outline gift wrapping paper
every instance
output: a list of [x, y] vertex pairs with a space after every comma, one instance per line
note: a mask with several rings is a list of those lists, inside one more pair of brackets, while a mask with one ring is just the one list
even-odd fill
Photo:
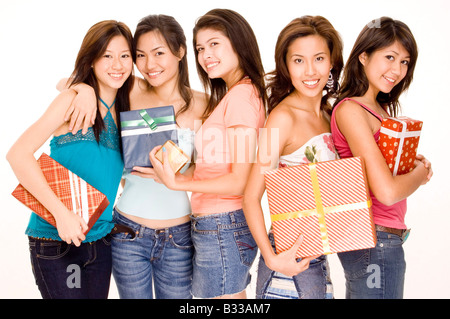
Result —
[[383, 118], [378, 145], [390, 169], [394, 176], [404, 174], [410, 172], [414, 167], [414, 162], [417, 152], [418, 145], [423, 122], [406, 117], [390, 118]]
[[162, 163], [164, 163], [163, 157], [163, 153], [162, 149], [165, 148], [168, 154], [168, 157], [169, 163], [173, 171], [176, 173], [181, 170], [184, 165], [190, 160], [189, 156], [182, 151], [173, 141], [169, 140], [168, 140], [155, 155], [156, 158]]
[[[109, 201], [105, 195], [47, 155], [44, 152], [37, 161], [50, 187], [65, 206], [72, 212], [82, 216], [88, 226], [87, 234], [92, 227], [109, 204]], [[12, 193], [13, 196], [53, 226], [56, 227], [56, 222], [53, 216], [37, 199], [20, 184], [19, 184]]]
[[293, 246], [298, 237], [303, 234], [303, 243], [298, 250], [296, 256], [302, 257], [334, 253], [375, 247], [376, 241], [376, 236], [371, 207], [371, 201], [362, 159], [357, 157], [313, 163], [272, 170], [265, 173], [265, 180], [269, 207], [277, 254]]
[[120, 113], [122, 146], [124, 162], [124, 167], [130, 170], [133, 166], [152, 167], [149, 157], [149, 153], [155, 146], [162, 145], [168, 140], [172, 140], [176, 144], [178, 144], [178, 138], [174, 110], [173, 106], [164, 106], [145, 109], [122, 112]]

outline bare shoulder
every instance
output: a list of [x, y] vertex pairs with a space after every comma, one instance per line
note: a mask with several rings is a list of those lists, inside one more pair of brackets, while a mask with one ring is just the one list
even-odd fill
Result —
[[203, 92], [198, 91], [194, 90], [191, 90], [192, 94], [192, 101], [193, 99], [192, 107], [194, 111], [195, 114], [200, 114], [200, 116], [202, 115], [205, 109], [209, 99], [209, 95]]
[[283, 101], [275, 107], [270, 113], [267, 120], [267, 126], [278, 127], [285, 129], [291, 128], [294, 122], [295, 116], [295, 115], [289, 105]]
[[348, 116], [360, 114], [365, 114], [364, 110], [361, 106], [360, 104], [353, 100], [344, 100], [336, 109], [336, 116]]

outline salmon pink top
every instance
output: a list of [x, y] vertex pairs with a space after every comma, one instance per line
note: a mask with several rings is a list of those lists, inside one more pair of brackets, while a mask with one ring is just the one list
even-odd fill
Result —
[[[265, 118], [265, 108], [257, 90], [248, 78], [244, 78], [230, 89], [204, 123], [197, 133], [195, 140], [195, 148], [197, 152], [196, 165], [193, 178], [195, 180], [204, 180], [216, 178], [227, 174], [231, 172], [232, 164], [228, 138], [227, 137], [227, 129], [236, 126], [241, 126], [255, 130], [258, 136], [259, 130], [264, 126]], [[202, 214], [223, 213], [237, 210], [242, 208], [242, 196], [222, 195], [217, 194], [197, 193], [193, 192], [191, 198], [191, 206], [193, 214]]]
[[[387, 206], [378, 201], [371, 191], [372, 207], [374, 222], [377, 225], [399, 229], [407, 229], [404, 221], [407, 205], [406, 199], [398, 202], [391, 206]], [[336, 148], [341, 158], [352, 157], [352, 153], [345, 137], [340, 131], [336, 122], [335, 113], [336, 109], [345, 101], [350, 100], [355, 102], [381, 121], [382, 121], [382, 117], [366, 106], [355, 100], [348, 98], [344, 98], [339, 104], [334, 107], [330, 123], [333, 140]], [[380, 133], [379, 129], [374, 135], [375, 142], [378, 142]]]

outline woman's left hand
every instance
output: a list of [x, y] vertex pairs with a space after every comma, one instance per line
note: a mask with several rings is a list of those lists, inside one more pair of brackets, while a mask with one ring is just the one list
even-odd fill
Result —
[[145, 167], [135, 166], [130, 174], [133, 175], [139, 176], [143, 178], [147, 178], [154, 179], [154, 181], [161, 184], [162, 183], [160, 179], [158, 177], [153, 168], [149, 167]]

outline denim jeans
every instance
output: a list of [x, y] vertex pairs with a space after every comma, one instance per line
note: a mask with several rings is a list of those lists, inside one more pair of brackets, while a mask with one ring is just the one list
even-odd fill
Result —
[[108, 235], [103, 238], [94, 242], [82, 243], [78, 248], [74, 245], [59, 241], [42, 240], [29, 237], [29, 244], [32, 267], [36, 282], [41, 294], [44, 299], [107, 299], [109, 291], [111, 274], [111, 249], [110, 236]]
[[[267, 267], [263, 258], [261, 255], [258, 267], [258, 272], [256, 294], [257, 299], [333, 299], [333, 289], [329, 272], [328, 262], [326, 256], [321, 256], [311, 261], [308, 269], [292, 277], [288, 277]], [[273, 248], [275, 252], [273, 232], [269, 232], [269, 239]]]
[[128, 233], [120, 233], [112, 235], [113, 274], [118, 290], [121, 299], [153, 299], [153, 290], [157, 299], [191, 299], [193, 245], [191, 239], [191, 229], [190, 222], [164, 229], [154, 229], [143, 226], [134, 222], [115, 211], [113, 218], [115, 223], [127, 226], [134, 230], [135, 236]]
[[248, 226], [242, 209], [235, 211], [196, 217], [192, 217], [192, 236], [195, 247], [193, 282], [193, 296], [201, 298], [211, 298], [226, 295], [236, 294], [245, 290], [251, 279], [249, 271], [257, 253], [257, 245], [253, 238]]
[[403, 242], [402, 238], [396, 235], [384, 232], [377, 231], [377, 244], [375, 248], [346, 252], [337, 254], [343, 267], [346, 280], [346, 298], [351, 299], [399, 299], [403, 298], [403, 292], [406, 267], [403, 248], [402, 246]]

